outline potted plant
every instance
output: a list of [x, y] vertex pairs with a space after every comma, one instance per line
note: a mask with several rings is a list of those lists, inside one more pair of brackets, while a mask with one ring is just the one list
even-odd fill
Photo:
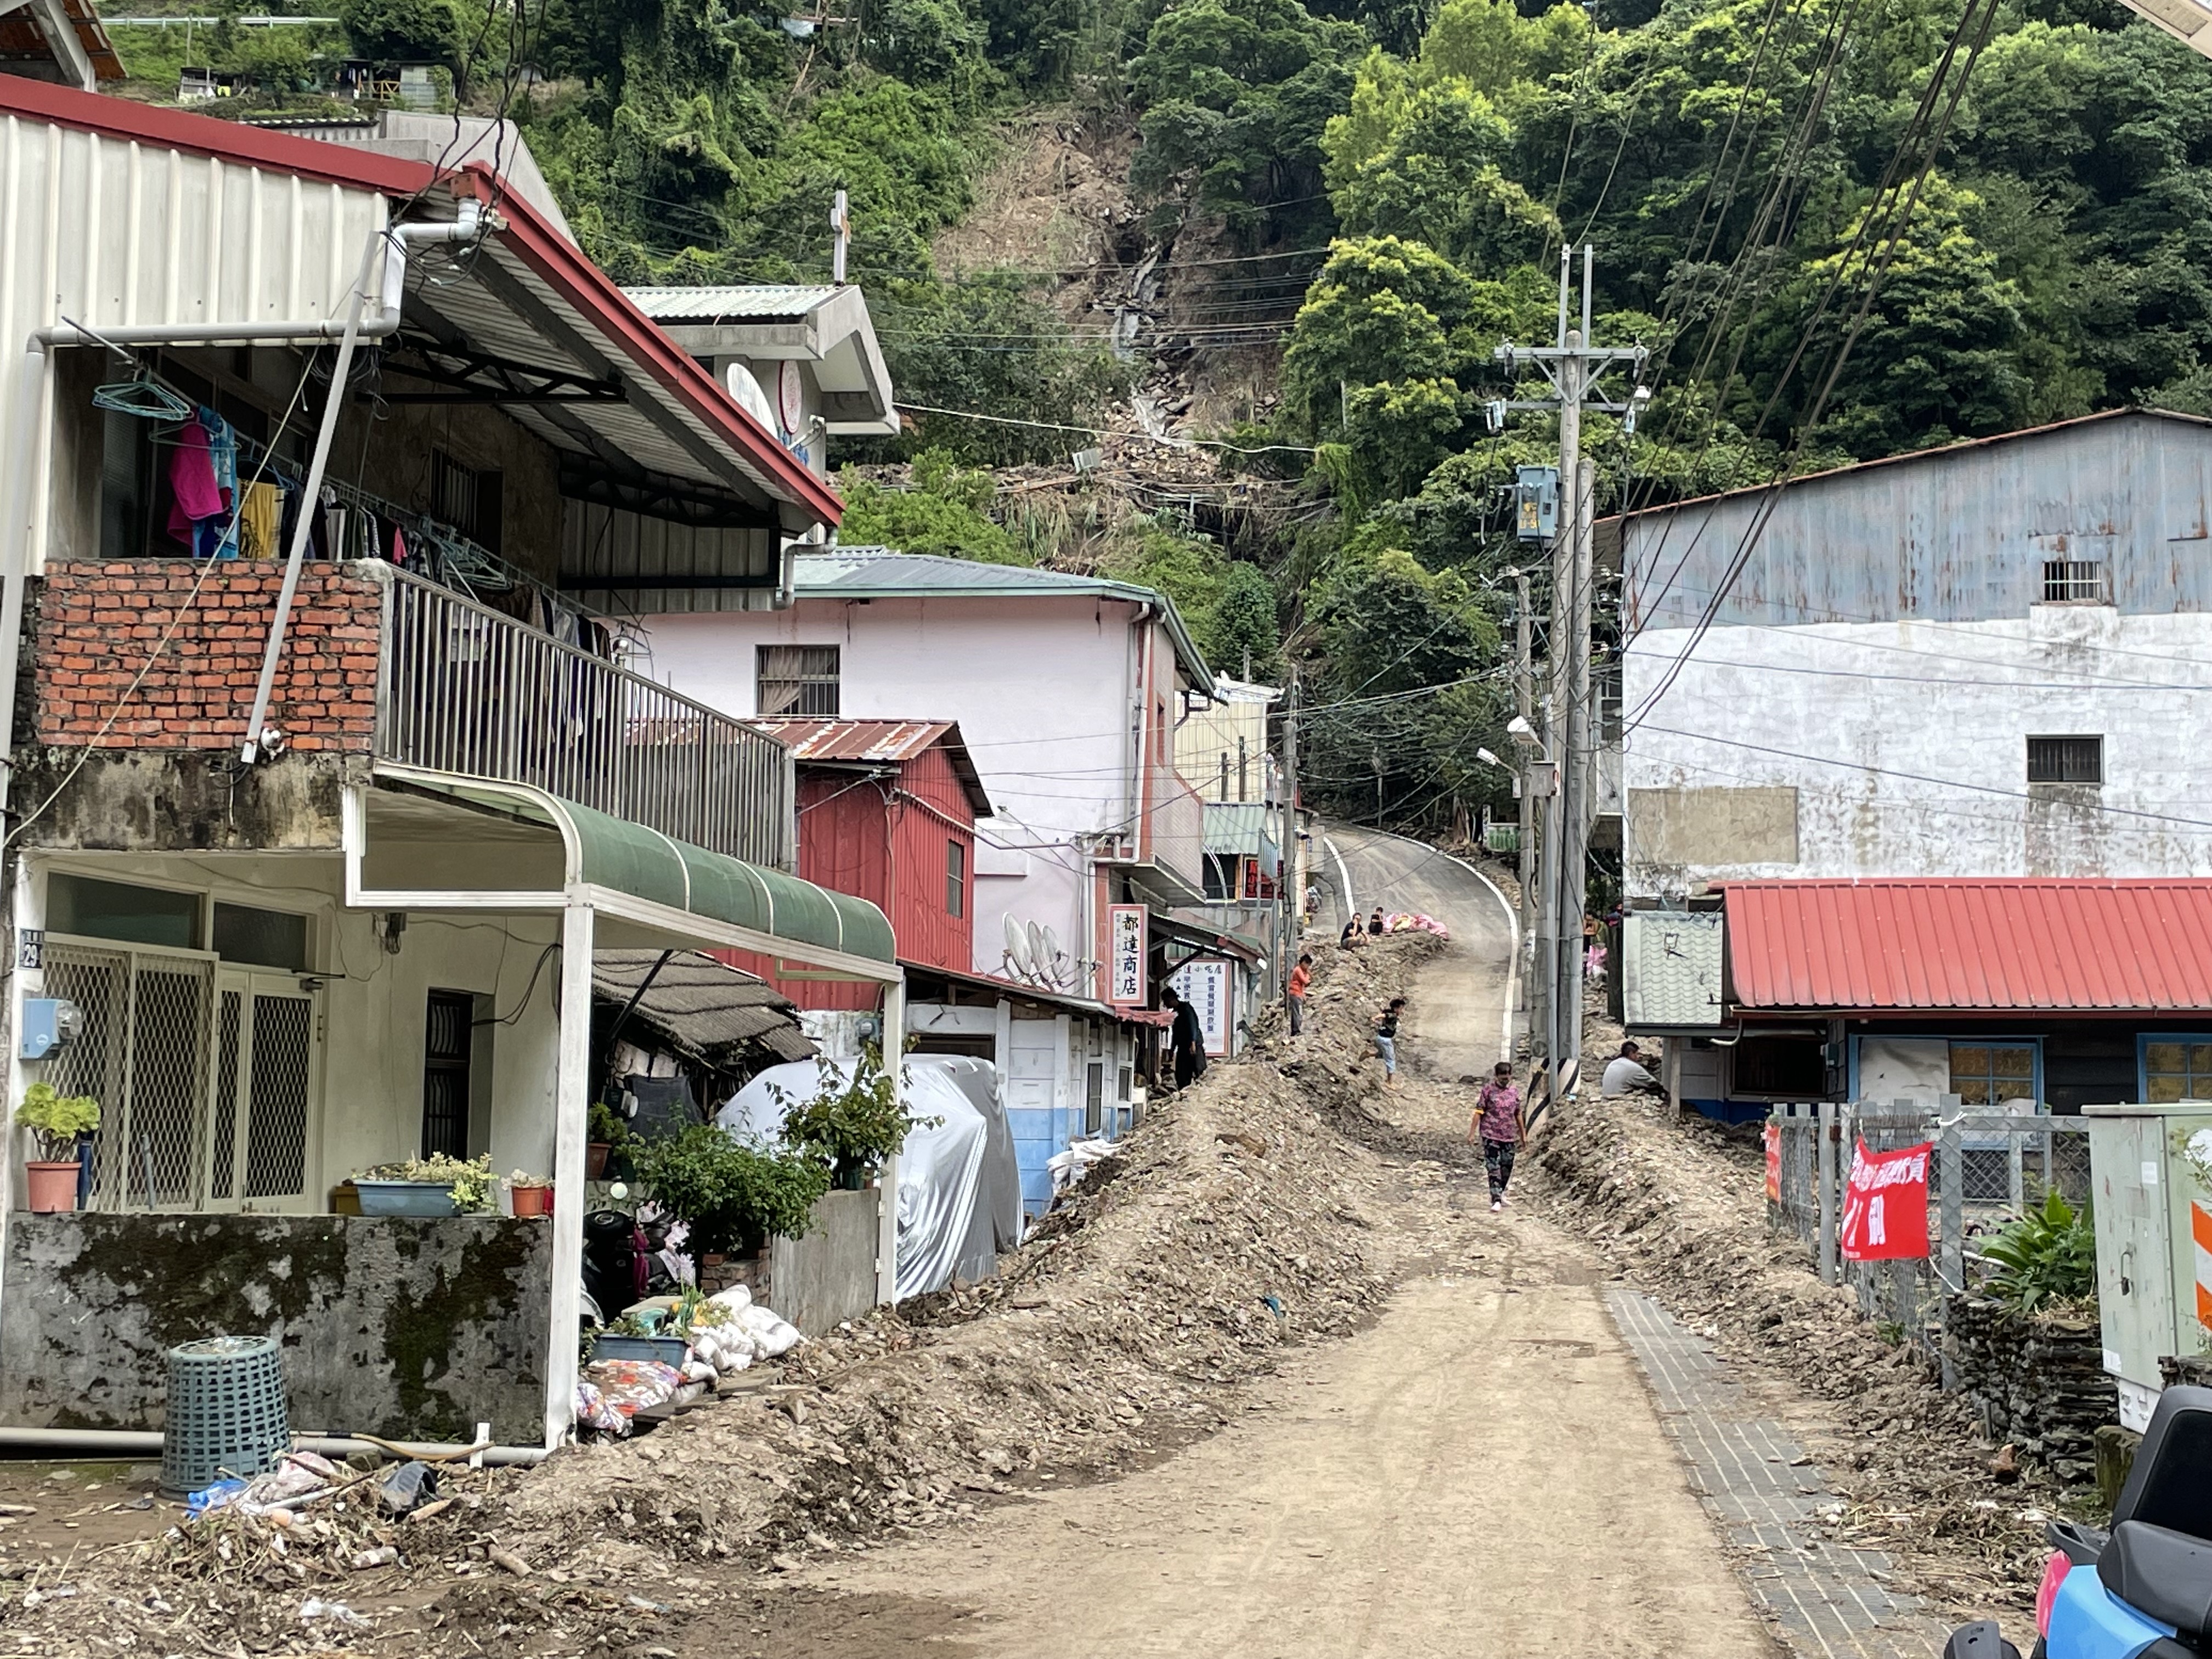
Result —
[[588, 1112], [586, 1176], [587, 1180], [597, 1181], [606, 1178], [608, 1163], [614, 1151], [626, 1145], [631, 1138], [627, 1122], [615, 1107], [604, 1100], [592, 1102]]
[[532, 1218], [550, 1216], [552, 1211], [554, 1185], [547, 1177], [529, 1174], [519, 1169], [511, 1172], [507, 1179], [513, 1215], [519, 1218]]
[[817, 1095], [795, 1107], [787, 1106], [781, 1139], [795, 1152], [820, 1159], [830, 1167], [831, 1185], [844, 1191], [861, 1188], [902, 1146], [915, 1127], [934, 1127], [938, 1120], [910, 1120], [896, 1097], [892, 1076], [883, 1065], [879, 1048], [870, 1044], [855, 1064], [849, 1080], [841, 1084], [834, 1072], [826, 1074]]
[[829, 1168], [819, 1158], [747, 1146], [714, 1125], [693, 1125], [676, 1136], [644, 1144], [635, 1154], [639, 1178], [658, 1204], [690, 1224], [690, 1241], [699, 1251], [757, 1255], [769, 1236], [801, 1237], [811, 1225], [814, 1205], [828, 1188]]
[[15, 1121], [33, 1133], [42, 1157], [27, 1164], [27, 1204], [30, 1211], [45, 1214], [75, 1210], [80, 1175], [79, 1146], [82, 1136], [98, 1128], [102, 1114], [99, 1103], [90, 1097], [64, 1097], [43, 1079], [28, 1086], [15, 1115]]
[[494, 1179], [488, 1154], [471, 1160], [457, 1159], [443, 1153], [427, 1158], [412, 1158], [377, 1165], [356, 1173], [352, 1177], [364, 1216], [443, 1217], [489, 1211]]

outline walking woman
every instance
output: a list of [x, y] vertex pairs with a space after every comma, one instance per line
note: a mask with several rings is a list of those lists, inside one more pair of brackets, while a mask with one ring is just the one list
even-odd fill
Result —
[[1510, 1064], [1502, 1060], [1495, 1066], [1492, 1080], [1482, 1085], [1467, 1138], [1469, 1143], [1480, 1139], [1493, 1212], [1503, 1210], [1520, 1139], [1522, 1097], [1513, 1083]]

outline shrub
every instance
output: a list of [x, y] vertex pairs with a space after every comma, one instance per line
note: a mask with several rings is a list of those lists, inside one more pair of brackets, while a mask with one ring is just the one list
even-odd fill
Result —
[[72, 1162], [76, 1144], [83, 1135], [99, 1128], [102, 1110], [97, 1100], [88, 1097], [63, 1097], [49, 1084], [43, 1080], [29, 1085], [15, 1115], [16, 1123], [31, 1130], [38, 1141], [44, 1162]]
[[744, 1145], [720, 1127], [695, 1124], [672, 1138], [644, 1143], [633, 1152], [638, 1178], [658, 1203], [690, 1224], [691, 1242], [702, 1251], [729, 1251], [766, 1234], [799, 1238], [809, 1230], [814, 1205], [829, 1188], [829, 1168], [816, 1158], [763, 1151]]
[[2031, 1313], [2045, 1302], [2094, 1300], [2096, 1293], [2095, 1237], [2090, 1208], [2086, 1203], [2077, 1212], [2055, 1188], [2047, 1194], [2044, 1204], [1981, 1242], [1978, 1254], [1996, 1267], [1984, 1285], [1990, 1293], [2017, 1313]]
[[[910, 1120], [895, 1097], [892, 1076], [883, 1066], [879, 1048], [871, 1045], [865, 1048], [848, 1083], [840, 1085], [834, 1073], [826, 1074], [815, 1097], [787, 1110], [781, 1139], [795, 1154], [816, 1158], [833, 1167], [841, 1164], [877, 1169], [902, 1149], [909, 1133], [920, 1120]], [[928, 1120], [924, 1127], [933, 1127], [937, 1120]]]

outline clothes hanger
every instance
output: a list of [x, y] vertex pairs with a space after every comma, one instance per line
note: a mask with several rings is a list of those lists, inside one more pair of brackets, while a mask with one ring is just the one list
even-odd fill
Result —
[[103, 384], [95, 387], [91, 398], [94, 407], [133, 416], [164, 422], [181, 422], [196, 418], [197, 408], [173, 392], [143, 374], [131, 380]]

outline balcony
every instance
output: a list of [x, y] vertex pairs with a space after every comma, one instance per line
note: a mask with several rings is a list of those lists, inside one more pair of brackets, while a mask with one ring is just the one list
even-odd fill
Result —
[[1150, 899], [1170, 907], [1202, 902], [1206, 895], [1205, 806], [1195, 789], [1170, 766], [1158, 764], [1146, 771], [1145, 805], [1133, 829], [1100, 853], [1104, 862], [1127, 867], [1133, 882]]
[[[300, 768], [376, 761], [521, 784], [757, 866], [793, 868], [791, 769], [784, 746], [771, 736], [458, 592], [380, 562], [307, 564], [272, 692], [269, 719], [283, 737], [275, 765]], [[160, 751], [213, 765], [243, 741], [282, 568], [245, 560], [210, 568], [179, 559], [58, 562], [49, 565], [39, 605], [37, 739], [52, 750]]]

